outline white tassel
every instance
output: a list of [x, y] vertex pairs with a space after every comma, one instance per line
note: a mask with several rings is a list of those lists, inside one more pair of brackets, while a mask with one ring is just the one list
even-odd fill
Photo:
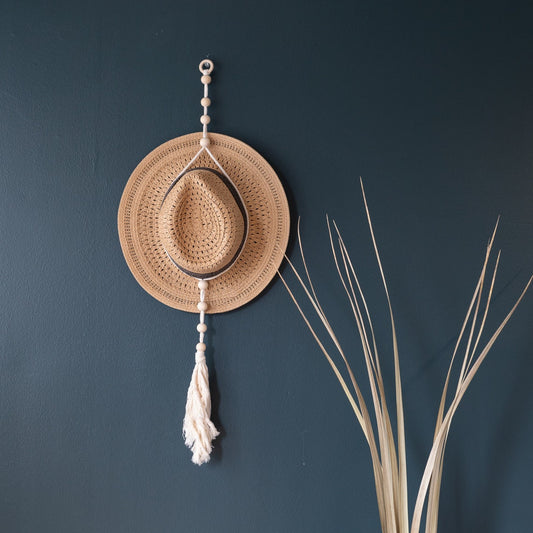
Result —
[[206, 280], [200, 280], [198, 284], [200, 291], [200, 300], [198, 307], [200, 314], [200, 319], [197, 329], [199, 333], [199, 342], [196, 346], [195, 366], [188, 391], [185, 417], [183, 423], [183, 434], [186, 444], [193, 452], [192, 462], [198, 465], [209, 462], [212, 449], [212, 441], [220, 434], [210, 419], [211, 413], [211, 401], [208, 370], [205, 356], [206, 346], [203, 341], [207, 327], [205, 323], [205, 313], [207, 306], [205, 299], [205, 294], [208, 284]]
[[210, 419], [211, 411], [211, 399], [210, 395], [208, 371], [205, 358], [205, 352], [196, 351], [196, 362], [188, 392], [187, 398], [186, 411], [183, 423], [183, 434], [186, 445], [193, 451], [192, 462], [198, 465], [208, 462], [210, 459], [210, 454], [212, 450], [212, 441], [220, 434]]

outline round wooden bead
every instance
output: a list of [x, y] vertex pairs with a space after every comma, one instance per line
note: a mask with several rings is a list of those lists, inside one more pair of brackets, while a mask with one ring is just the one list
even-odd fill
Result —
[[211, 101], [210, 98], [206, 97], [205, 97], [201, 99], [201, 105], [205, 107], [209, 107], [211, 105]]
[[202, 137], [200, 140], [200, 145], [203, 147], [205, 147], [209, 146], [210, 142], [210, 139], [207, 137]]
[[210, 119], [209, 115], [202, 115], [200, 119], [200, 122], [205, 125], [210, 123]]
[[211, 76], [207, 75], [203, 75], [201, 78], [201, 83], [204, 84], [210, 84], [211, 82]]
[[205, 333], [207, 330], [207, 325], [204, 323], [199, 323], [196, 328], [198, 332], [203, 333]]
[[199, 280], [198, 284], [198, 288], [201, 290], [206, 290], [208, 286], [208, 282], [205, 280]]
[[202, 342], [198, 342], [196, 346], [196, 351], [199, 352], [205, 352], [206, 350], [206, 344]]
[[199, 302], [197, 305], [198, 310], [201, 311], [206, 311], [208, 306], [206, 302]]

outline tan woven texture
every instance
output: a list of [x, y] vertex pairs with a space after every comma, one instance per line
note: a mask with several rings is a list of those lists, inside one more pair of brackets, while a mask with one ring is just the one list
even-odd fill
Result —
[[166, 251], [178, 266], [184, 270], [208, 277], [230, 265], [238, 252], [246, 231], [244, 218], [229, 188], [215, 173], [199, 169], [188, 172], [177, 182], [163, 202], [158, 219], [160, 239]]
[[[150, 294], [163, 303], [173, 308], [196, 313], [199, 294], [197, 280], [183, 273], [174, 265], [165, 252], [165, 247], [193, 269], [200, 267], [211, 272], [228, 258], [242, 235], [243, 227], [234, 200], [228, 190], [198, 171], [178, 182], [161, 207], [165, 195], [172, 183], [198, 151], [201, 133], [194, 133], [173, 139], [155, 149], [141, 161], [127, 182], [120, 204], [118, 215], [118, 228], [121, 245], [127, 263], [138, 283]], [[259, 154], [243, 142], [224, 135], [210, 133], [210, 149], [231, 179], [243, 199], [249, 218], [248, 235], [241, 255], [229, 270], [209, 282], [207, 294], [208, 313], [218, 313], [235, 309], [249, 302], [263, 291], [274, 276], [282, 260], [288, 241], [290, 222], [288, 205], [283, 188], [275, 172]], [[207, 153], [203, 152], [192, 166], [218, 169]], [[203, 250], [205, 255], [203, 260], [197, 250]], [[194, 196], [200, 201], [195, 205]]]

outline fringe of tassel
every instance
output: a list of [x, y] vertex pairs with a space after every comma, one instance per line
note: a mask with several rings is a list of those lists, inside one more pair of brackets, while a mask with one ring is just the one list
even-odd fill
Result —
[[198, 465], [208, 462], [210, 459], [210, 454], [213, 448], [212, 441], [220, 434], [210, 419], [211, 413], [211, 399], [209, 387], [209, 375], [204, 352], [196, 352], [196, 361], [187, 395], [186, 411], [183, 423], [183, 436], [185, 440], [185, 444], [193, 451], [192, 462]]

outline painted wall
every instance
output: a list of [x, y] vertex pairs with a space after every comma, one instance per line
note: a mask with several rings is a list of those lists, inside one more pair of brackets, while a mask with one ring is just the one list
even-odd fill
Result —
[[[451, 352], [480, 269], [486, 243], [498, 215], [502, 216], [497, 242], [503, 256], [485, 340], [503, 317], [533, 270], [533, 117], [532, 10], [529, 3], [399, 3], [302, 1], [261, 3], [238, 1], [37, 2], [3, 2], [0, 23], [0, 531], [8, 533], [145, 533], [149, 532], [306, 533], [379, 531], [379, 524], [368, 451], [347, 400], [278, 279], [265, 294], [244, 308], [210, 320], [214, 417], [221, 430], [210, 465], [195, 467], [181, 439], [180, 428], [193, 359], [195, 316], [168, 309], [139, 288], [123, 260], [116, 230], [116, 211], [125, 182], [140, 159], [163, 141], [199, 129], [199, 61], [208, 55], [216, 64], [212, 94], [212, 129], [244, 140], [268, 158], [288, 191], [294, 221], [300, 216], [304, 245], [318, 291], [361, 381], [365, 382], [362, 356], [328, 249], [325, 212], [337, 220], [358, 267], [374, 317], [388, 386], [392, 385], [390, 340], [385, 303], [366, 227], [358, 179], [363, 176], [397, 320], [405, 397], [411, 509], [430, 444], [439, 396]], [[440, 532], [528, 532], [533, 519], [533, 397], [531, 393], [533, 293], [528, 295], [469, 390], [452, 428], [445, 462]]]

